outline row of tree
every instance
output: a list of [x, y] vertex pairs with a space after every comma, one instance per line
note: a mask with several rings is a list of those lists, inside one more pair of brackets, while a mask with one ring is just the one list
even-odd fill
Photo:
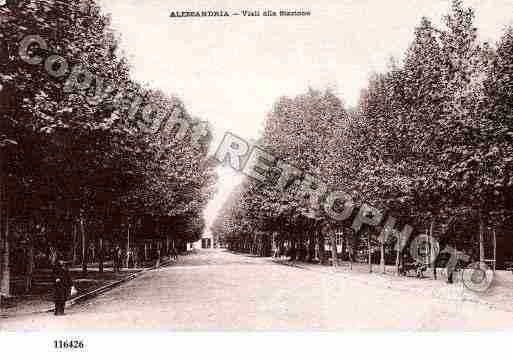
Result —
[[[211, 138], [208, 130], [196, 137], [191, 129], [199, 121], [190, 116], [179, 99], [167, 96], [161, 91], [139, 83], [131, 78], [129, 65], [119, 48], [119, 38], [110, 26], [110, 20], [93, 0], [23, 0], [9, 3], [1, 9], [0, 58], [0, 239], [2, 294], [10, 294], [10, 267], [23, 261], [23, 271], [29, 277], [34, 271], [34, 257], [43, 256], [51, 257], [54, 252], [68, 259], [82, 259], [83, 269], [87, 270], [87, 254], [91, 245], [101, 261], [106, 257], [107, 247], [120, 246], [128, 251], [141, 240], [156, 239], [152, 246], [164, 250], [163, 243], [172, 242], [177, 248], [200, 238], [205, 225], [201, 213], [212, 194], [215, 181], [214, 164], [207, 154]], [[89, 87], [65, 88], [72, 80], [81, 81], [73, 71], [78, 64], [95, 76]], [[44, 40], [47, 46], [32, 42], [25, 57], [20, 56], [20, 47], [26, 37], [35, 35]], [[25, 254], [26, 260], [8, 258], [16, 249]], [[155, 111], [132, 111], [137, 100], [140, 109], [154, 107]], [[43, 59], [39, 65], [27, 63], [27, 57]], [[54, 76], [62, 70], [63, 77]]]
[[[495, 46], [479, 42], [474, 22], [474, 11], [464, 7], [461, 1], [454, 0], [449, 14], [443, 18], [443, 26], [437, 27], [426, 18], [421, 20], [403, 61], [392, 60], [386, 72], [372, 75], [356, 109], [346, 109], [341, 100], [329, 91], [312, 91], [294, 98], [281, 97], [266, 120], [264, 133], [258, 143], [261, 147], [281, 160], [324, 181], [332, 189], [349, 193], [357, 207], [368, 204], [396, 218], [395, 228], [400, 230], [407, 224], [415, 228], [410, 239], [420, 233], [427, 233], [438, 239], [443, 248], [447, 245], [464, 251], [475, 259], [493, 258], [492, 252], [485, 253], [492, 236], [497, 238], [497, 261], [502, 262], [513, 255], [509, 229], [512, 223], [513, 105], [513, 28], [507, 29]], [[246, 179], [231, 195], [213, 225], [212, 232], [232, 244], [252, 238], [256, 230], [275, 233], [292, 248], [292, 255], [303, 253], [303, 258], [312, 259], [317, 245], [319, 258], [324, 262], [324, 241], [329, 236], [335, 245], [334, 232], [343, 236], [343, 256], [367, 255], [371, 264], [373, 249], [381, 247], [381, 262], [384, 266], [388, 253], [398, 265], [401, 258], [392, 241], [382, 244], [377, 237], [384, 226], [364, 226], [356, 232], [350, 220], [341, 223], [334, 221], [321, 210], [313, 214], [308, 211], [308, 199], [297, 194], [301, 177], [294, 179], [282, 190], [274, 184], [269, 174], [269, 184]], [[322, 230], [327, 225], [331, 226], [331, 231]]]

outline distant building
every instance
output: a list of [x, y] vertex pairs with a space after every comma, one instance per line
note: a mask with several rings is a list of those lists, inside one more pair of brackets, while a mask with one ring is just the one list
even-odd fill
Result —
[[204, 237], [201, 241], [201, 248], [217, 248], [217, 243], [214, 238], [208, 237]]
[[187, 251], [195, 250], [196, 249], [201, 249], [202, 247], [202, 240], [197, 240], [199, 241], [191, 242], [187, 243]]

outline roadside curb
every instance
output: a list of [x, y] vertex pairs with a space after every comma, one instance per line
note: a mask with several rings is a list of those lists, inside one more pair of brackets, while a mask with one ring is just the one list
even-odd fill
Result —
[[[278, 264], [291, 267], [299, 268], [305, 270], [315, 271], [315, 270], [298, 264], [293, 262], [288, 261], [272, 260], [272, 262]], [[319, 272], [323, 272], [321, 271], [316, 271]]]
[[[168, 265], [173, 262], [169, 259], [161, 263], [159, 267], [151, 267], [145, 268], [138, 272], [131, 274], [126, 277], [116, 281], [77, 296], [66, 301], [65, 308], [68, 308], [78, 303], [81, 303], [98, 296], [121, 285], [122, 284], [132, 280], [150, 271], [156, 270]], [[30, 312], [26, 312], [17, 314], [7, 315], [4, 316], [0, 314], [0, 318], [11, 318], [53, 312], [55, 307], [53, 305], [43, 309], [35, 310]]]

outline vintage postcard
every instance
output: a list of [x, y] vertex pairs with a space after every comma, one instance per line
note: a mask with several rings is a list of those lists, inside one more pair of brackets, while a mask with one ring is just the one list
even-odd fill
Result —
[[[513, 3], [508, 0], [365, 0], [275, 1], [95, 0], [3, 0], [0, 9], [0, 332], [53, 331], [237, 331], [382, 332], [509, 331], [513, 327]], [[50, 342], [54, 350], [81, 350], [88, 344], [79, 338], [60, 336]]]

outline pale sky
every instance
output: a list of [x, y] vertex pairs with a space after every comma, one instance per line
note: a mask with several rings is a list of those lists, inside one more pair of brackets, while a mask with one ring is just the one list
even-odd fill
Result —
[[[99, 0], [105, 11], [112, 14], [113, 26], [121, 35], [123, 49], [131, 60], [134, 78], [182, 99], [190, 113], [212, 123], [215, 135], [212, 152], [216, 149], [224, 133], [228, 130], [246, 139], [257, 138], [266, 115], [280, 96], [293, 96], [306, 91], [310, 87], [319, 88], [332, 87], [348, 106], [354, 105], [371, 72], [384, 70], [391, 56], [401, 59], [413, 36], [414, 27], [419, 23], [422, 16], [428, 16], [436, 25], [449, 8], [450, 0], [359, 0], [232, 1], [164, 0]], [[465, 4], [477, 10], [477, 26], [483, 40], [496, 42], [505, 27], [513, 21], [513, 4], [511, 0], [466, 0]], [[239, 12], [246, 10], [308, 10], [313, 14], [308, 17], [247, 17], [169, 18], [170, 11], [222, 10]], [[206, 210], [207, 225], [211, 223], [216, 213], [233, 187], [241, 181], [241, 176], [227, 168], [219, 168], [219, 192]]]

